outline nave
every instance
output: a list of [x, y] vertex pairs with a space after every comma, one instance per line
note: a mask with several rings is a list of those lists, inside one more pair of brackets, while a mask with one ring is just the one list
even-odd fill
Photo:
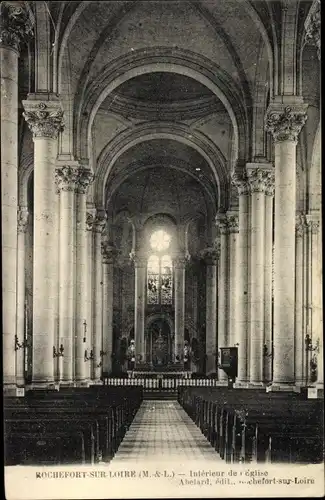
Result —
[[125, 466], [125, 462], [138, 462], [153, 465], [167, 461], [178, 461], [185, 464], [189, 461], [198, 460], [202, 465], [206, 462], [221, 462], [214, 449], [181, 406], [177, 400], [145, 400], [141, 405], [112, 462], [113, 469]]

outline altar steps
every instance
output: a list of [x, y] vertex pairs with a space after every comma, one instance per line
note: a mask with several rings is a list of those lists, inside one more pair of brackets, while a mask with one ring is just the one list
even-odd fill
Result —
[[143, 399], [146, 400], [177, 400], [177, 391], [164, 390], [162, 389], [158, 391], [157, 390], [151, 391], [147, 391], [147, 390], [143, 392]]

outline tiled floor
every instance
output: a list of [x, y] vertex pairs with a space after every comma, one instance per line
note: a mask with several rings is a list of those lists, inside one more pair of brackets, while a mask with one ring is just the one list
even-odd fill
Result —
[[114, 464], [134, 461], [150, 461], [179, 458], [182, 462], [190, 460], [211, 461], [221, 461], [220, 457], [180, 405], [177, 401], [169, 401], [149, 400], [143, 402], [121, 444], [113, 460]]

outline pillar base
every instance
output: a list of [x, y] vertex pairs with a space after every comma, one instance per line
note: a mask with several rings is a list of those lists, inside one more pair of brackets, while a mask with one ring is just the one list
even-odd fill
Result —
[[78, 388], [79, 387], [87, 387], [87, 389], [90, 385], [90, 381], [88, 380], [78, 380], [80, 381], [75, 381], [74, 386]]
[[222, 381], [216, 381], [215, 384], [217, 386], [224, 387], [228, 387], [228, 381], [220, 380]]
[[241, 389], [243, 388], [248, 389], [249, 387], [249, 382], [247, 381], [237, 381], [233, 384], [233, 388], [237, 388]]
[[94, 386], [103, 385], [103, 381], [101, 379], [98, 379], [94, 380], [90, 380], [88, 386], [89, 387]]
[[25, 387], [17, 387], [16, 385], [10, 384], [3, 386], [3, 393], [4, 397], [24, 397], [25, 395]]
[[59, 390], [59, 385], [53, 382], [32, 382], [28, 387], [29, 390], [45, 390], [43, 389], [57, 391]]
[[300, 387], [292, 384], [287, 384], [283, 383], [283, 384], [278, 383], [274, 383], [270, 386], [268, 386], [267, 385], [266, 390], [267, 393], [272, 392], [291, 392], [300, 393], [301, 389]]
[[308, 399], [324, 399], [324, 385], [322, 384], [316, 384], [316, 386], [314, 387], [308, 387], [307, 398]]
[[71, 380], [62, 380], [59, 382], [59, 386], [62, 387], [74, 387], [75, 385], [75, 383]]

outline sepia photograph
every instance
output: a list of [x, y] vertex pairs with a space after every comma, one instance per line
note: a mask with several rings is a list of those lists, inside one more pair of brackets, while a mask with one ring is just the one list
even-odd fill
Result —
[[324, 435], [321, 116], [321, 0], [200, 0], [6, 1], [0, 2], [1, 105], [2, 347], [5, 499], [10, 500], [72, 500], [168, 498], [324, 497]]

